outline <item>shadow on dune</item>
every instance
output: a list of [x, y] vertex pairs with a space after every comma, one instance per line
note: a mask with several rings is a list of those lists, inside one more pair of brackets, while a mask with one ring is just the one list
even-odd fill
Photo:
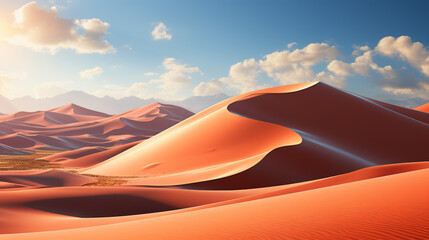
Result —
[[107, 195], [85, 196], [50, 199], [38, 200], [27, 203], [27, 206], [39, 210], [58, 214], [84, 218], [107, 217], [122, 216], [140, 214], [150, 213], [173, 210], [178, 208], [164, 203], [141, 197], [129, 195], [115, 194], [105, 194]]

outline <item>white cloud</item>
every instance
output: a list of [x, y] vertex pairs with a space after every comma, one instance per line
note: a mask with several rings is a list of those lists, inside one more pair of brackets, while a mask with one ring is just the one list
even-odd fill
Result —
[[107, 41], [102, 39], [107, 32], [109, 24], [100, 20], [95, 18], [91, 19], [66, 19], [62, 18], [57, 15], [57, 10], [53, 8], [46, 10], [39, 8], [36, 2], [31, 2], [14, 11], [15, 21], [3, 22], [0, 32], [0, 37], [12, 44], [24, 46], [34, 50], [48, 52], [54, 54], [61, 49], [72, 49], [79, 53], [99, 53], [103, 54], [115, 51], [114, 47]]
[[[223, 87], [233, 90], [238, 93], [242, 93], [269, 87], [269, 84], [261, 84], [258, 79], [260, 73], [265, 73], [270, 77], [282, 84], [289, 84], [312, 81], [324, 81], [342, 88], [345, 84], [345, 77], [324, 72], [316, 74], [311, 67], [321, 62], [330, 60], [336, 57], [339, 53], [336, 48], [325, 43], [312, 43], [301, 49], [278, 51], [265, 55], [263, 59], [258, 61], [253, 58], [242, 61], [235, 64], [230, 67], [229, 75], [216, 81], [202, 82], [194, 89], [194, 94], [204, 95], [216, 93], [220, 93]], [[292, 43], [289, 48], [296, 45]]]
[[344, 75], [342, 75], [330, 74], [324, 71], [318, 73], [315, 78], [315, 81], [321, 81], [336, 87], [342, 88], [343, 87], [346, 85], [346, 80]]
[[197, 72], [203, 74], [198, 67], [190, 67], [185, 64], [179, 64], [175, 58], [166, 58], [163, 62], [163, 66], [166, 72], [160, 75], [157, 79], [153, 79], [148, 82], [152, 85], [156, 85], [160, 90], [159, 95], [165, 99], [173, 99], [177, 94], [182, 89], [192, 85], [192, 78], [189, 74]]
[[266, 72], [268, 76], [272, 77], [276, 80], [283, 84], [290, 84], [310, 81], [314, 81], [316, 75], [311, 68], [313, 66], [320, 62], [327, 61], [334, 59], [339, 53], [335, 46], [330, 46], [325, 43], [312, 43], [301, 49], [295, 49], [294, 51], [286, 50], [280, 52], [278, 51], [265, 55], [264, 59], [259, 61], [262, 70]]
[[292, 42], [292, 43], [287, 44], [287, 48], [289, 49], [298, 44], [296, 42]]
[[144, 97], [145, 89], [146, 91], [149, 86], [149, 83], [145, 82], [136, 82], [138, 83], [134, 83], [127, 89], [126, 90], [126, 95], [129, 96], [137, 96]]
[[429, 77], [429, 51], [425, 48], [423, 44], [419, 42], [413, 42], [409, 36], [401, 36], [395, 39], [394, 37], [388, 36], [380, 40], [375, 50], [387, 56], [391, 57], [397, 55], [403, 59], [406, 60], [413, 66], [421, 72], [427, 77]]
[[408, 87], [396, 87], [388, 86], [382, 87], [382, 90], [393, 93], [395, 95], [407, 95], [414, 98], [416, 97], [425, 99], [429, 100], [429, 93], [428, 95], [429, 89], [429, 83], [423, 82], [422, 81], [417, 83], [419, 87], [411, 88], [413, 87], [406, 88]]
[[152, 72], [148, 72], [143, 75], [145, 76], [155, 76], [160, 74], [153, 72]]
[[189, 67], [185, 64], [179, 64], [175, 58], [166, 58], [165, 60], [164, 58], [163, 65], [166, 70], [167, 70], [190, 73], [197, 72], [201, 72], [198, 67]]
[[160, 40], [165, 39], [170, 40], [172, 39], [172, 35], [167, 33], [168, 30], [166, 26], [163, 22], [159, 22], [155, 27], [151, 34], [154, 40]]
[[161, 77], [157, 78], [159, 79], [153, 79], [149, 82], [159, 84], [158, 86], [162, 89], [166, 90], [170, 90], [175, 92], [177, 90], [185, 87], [190, 85], [191, 83], [191, 77], [179, 71], [169, 71], [159, 76]]
[[103, 69], [101, 67], [97, 66], [96, 67], [89, 69], [84, 70], [78, 73], [82, 79], [93, 79], [93, 77], [99, 75], [103, 73]]
[[327, 65], [327, 69], [332, 72], [336, 75], [343, 76], [347, 76], [349, 75], [350, 65], [347, 63], [337, 60], [333, 60]]
[[51, 97], [52, 97], [66, 92], [70, 90], [66, 87], [66, 83], [64, 82], [57, 82], [53, 81], [55, 82], [45, 82], [41, 84], [36, 86], [34, 89], [35, 93], [36, 93], [36, 97], [40, 98]]
[[118, 98], [129, 96], [135, 96], [145, 98], [153, 97], [168, 100], [175, 99], [181, 90], [192, 85], [192, 73], [198, 72], [203, 74], [198, 67], [194, 67], [179, 63], [175, 58], [165, 58], [162, 64], [165, 71], [161, 74], [152, 72], [145, 73], [144, 76], [157, 76], [150, 80], [145, 82], [136, 82], [129, 86], [107, 85], [92, 94], [100, 97], [105, 96], [110, 96]]
[[308, 67], [314, 66], [315, 64], [325, 60], [330, 60], [334, 58], [338, 55], [338, 50], [334, 46], [330, 46], [325, 43], [312, 43], [301, 49], [297, 49], [293, 51], [286, 50], [279, 52], [277, 51], [267, 55], [260, 62], [262, 68], [269, 76], [273, 77], [277, 71], [284, 72], [294, 68], [297, 69], [297, 66]]
[[223, 89], [224, 83], [216, 79], [213, 79], [207, 82], [201, 82], [194, 88], [193, 92], [195, 96], [209, 96], [223, 93]]
[[257, 78], [261, 71], [260, 68], [260, 64], [255, 59], [251, 58], [235, 64], [230, 67], [229, 76], [219, 79], [220, 82], [224, 84], [228, 88], [234, 90], [239, 93], [242, 93], [252, 91], [266, 87], [265, 85], [260, 85]]

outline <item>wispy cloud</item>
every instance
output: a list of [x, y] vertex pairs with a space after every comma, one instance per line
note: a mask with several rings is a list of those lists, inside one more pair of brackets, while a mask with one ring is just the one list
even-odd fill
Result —
[[84, 70], [80, 72], [79, 73], [79, 74], [82, 79], [93, 79], [95, 75], [96, 76], [99, 75], [103, 73], [103, 68], [96, 66], [96, 67], [89, 69]]

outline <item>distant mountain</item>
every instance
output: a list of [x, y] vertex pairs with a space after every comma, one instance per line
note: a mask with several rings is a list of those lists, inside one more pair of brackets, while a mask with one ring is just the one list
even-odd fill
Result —
[[18, 110], [10, 103], [10, 100], [0, 95], [0, 114], [3, 114], [15, 112]]
[[116, 114], [150, 104], [154, 102], [159, 102], [176, 105], [187, 109], [193, 112], [199, 112], [225, 99], [229, 98], [229, 96], [222, 94], [212, 96], [200, 97], [193, 96], [180, 101], [163, 101], [165, 100], [151, 98], [147, 99], [142, 99], [134, 96], [117, 99], [107, 96], [100, 98], [81, 91], [71, 91], [66, 93], [58, 95], [54, 97], [36, 99], [28, 96], [10, 100], [0, 96], [0, 113], [6, 114], [21, 111], [46, 111], [62, 105], [73, 103], [80, 106], [109, 114]]
[[192, 96], [185, 99], [181, 101], [169, 101], [165, 102], [167, 103], [179, 106], [187, 109], [194, 112], [195, 113], [199, 112], [217, 103], [229, 98], [230, 96], [223, 94], [216, 94], [218, 95], [206, 96]]

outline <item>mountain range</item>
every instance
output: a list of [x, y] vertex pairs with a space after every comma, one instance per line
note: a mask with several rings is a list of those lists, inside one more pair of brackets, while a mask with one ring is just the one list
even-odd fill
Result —
[[199, 112], [225, 99], [230, 98], [226, 94], [221, 94], [210, 96], [192, 96], [182, 100], [172, 101], [168, 101], [152, 98], [144, 99], [133, 96], [117, 99], [107, 96], [99, 97], [80, 91], [72, 91], [52, 97], [44, 98], [34, 98], [29, 96], [13, 99], [8, 99], [0, 95], [0, 113], [4, 114], [8, 114], [20, 111], [44, 111], [52, 109], [62, 105], [66, 105], [72, 103], [83, 107], [110, 114], [117, 114], [156, 102], [175, 105], [185, 108], [193, 112]]

